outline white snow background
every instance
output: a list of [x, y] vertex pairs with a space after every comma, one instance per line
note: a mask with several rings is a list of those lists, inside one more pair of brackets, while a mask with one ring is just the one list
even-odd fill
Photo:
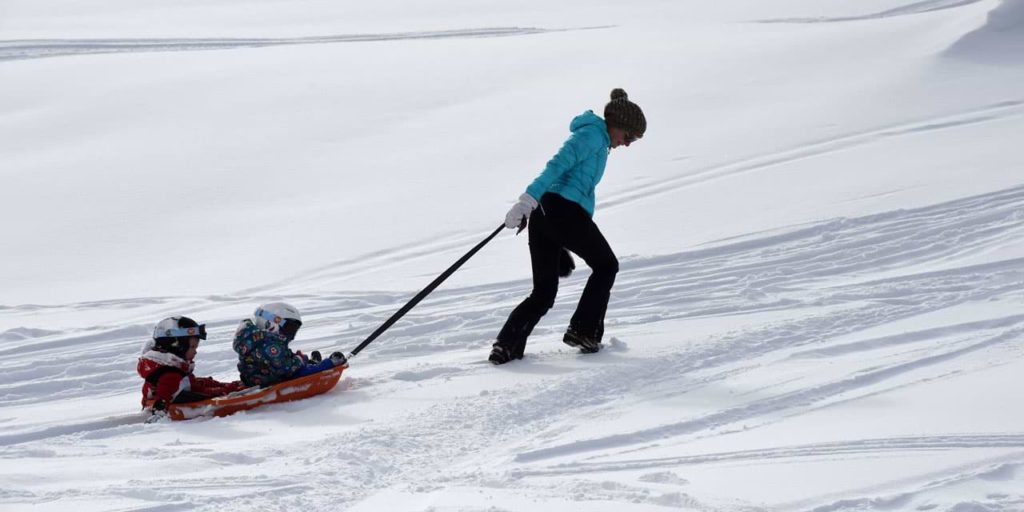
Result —
[[[0, 510], [58, 511], [658, 511], [1021, 511], [1024, 502], [1024, 0], [413, 1], [147, 0], [4, 0], [0, 5], [0, 256]], [[569, 120], [588, 108], [600, 112], [613, 87], [623, 87], [648, 115], [648, 134], [633, 146], [612, 151], [594, 216], [622, 261], [608, 315], [606, 349], [582, 356], [559, 341], [589, 271], [582, 267], [563, 283], [558, 303], [531, 336], [526, 359], [497, 368], [485, 362], [490, 344], [506, 316], [531, 288], [526, 238], [504, 231], [443, 286], [355, 359], [338, 387], [326, 395], [215, 419], [143, 425], [139, 419], [138, 350], [159, 318], [184, 313], [212, 326], [198, 356], [197, 374], [235, 379], [234, 326], [263, 301], [286, 300], [303, 310], [306, 322], [293, 348], [348, 351], [501, 221], [507, 209], [567, 137]]]

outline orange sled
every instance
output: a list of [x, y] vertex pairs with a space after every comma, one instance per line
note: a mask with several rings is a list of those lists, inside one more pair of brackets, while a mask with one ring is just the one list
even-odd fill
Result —
[[347, 365], [287, 381], [264, 388], [253, 387], [221, 397], [190, 403], [174, 404], [168, 405], [168, 414], [172, 420], [186, 420], [204, 416], [214, 416], [221, 417], [230, 415], [240, 411], [252, 409], [265, 404], [298, 400], [329, 392], [337, 383]]

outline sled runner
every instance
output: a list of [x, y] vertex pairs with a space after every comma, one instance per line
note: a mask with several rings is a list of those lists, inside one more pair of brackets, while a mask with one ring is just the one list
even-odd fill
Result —
[[253, 387], [221, 397], [190, 403], [172, 404], [168, 406], [168, 415], [173, 420], [186, 420], [204, 416], [214, 416], [221, 417], [230, 415], [240, 411], [252, 409], [267, 404], [299, 400], [328, 392], [337, 384], [346, 365], [290, 380], [264, 388]]

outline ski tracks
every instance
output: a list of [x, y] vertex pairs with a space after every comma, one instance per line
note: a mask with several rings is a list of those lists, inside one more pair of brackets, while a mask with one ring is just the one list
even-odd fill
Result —
[[[500, 486], [509, 477], [542, 495], [587, 497], [594, 487], [616, 500], [713, 510], [744, 508], [702, 502], [676, 490], [651, 492], [648, 481], [604, 486], [588, 476], [618, 470], [660, 470], [726, 461], [767, 461], [905, 451], [995, 449], [1021, 451], [1022, 432], [873, 439], [656, 458], [635, 458], [641, 449], [655, 443], [676, 443], [760, 426], [850, 400], [945, 377], [949, 363], [992, 350], [1020, 358], [1006, 350], [1024, 340], [1024, 315], [1010, 314], [869, 336], [865, 331], [962, 305], [997, 300], [1024, 301], [1024, 259], [977, 258], [1024, 239], [1024, 186], [925, 207], [827, 222], [791, 231], [678, 254], [624, 260], [609, 312], [608, 336], [631, 327], [725, 317], [741, 319], [767, 311], [794, 312], [686, 344], [653, 351], [612, 339], [612, 348], [589, 358], [569, 354], [556, 340], [586, 279], [586, 271], [564, 282], [561, 302], [538, 327], [525, 360], [499, 369], [480, 363], [504, 316], [529, 289], [526, 281], [440, 291], [389, 332], [389, 340], [367, 357], [367, 363], [411, 360], [394, 371], [351, 377], [341, 407], [420, 387], [459, 388], [504, 371], [478, 390], [317, 440], [316, 447], [306, 444], [206, 455], [201, 448], [178, 447], [175, 453], [246, 473], [218, 480], [183, 478], [162, 485], [147, 479], [103, 487], [89, 492], [178, 504], [184, 509], [245, 510], [248, 506], [323, 502], [325, 495], [338, 504], [352, 504], [393, 485], [416, 493], [450, 485]], [[673, 423], [587, 435], [587, 426], [615, 414], [625, 394], [654, 402], [670, 399], [779, 362], [849, 355], [869, 351], [886, 353], [863, 368], [822, 378], [792, 381]], [[113, 331], [72, 341], [66, 334], [17, 328], [1, 334], [20, 347], [55, 350], [73, 346], [85, 364], [77, 373], [82, 394], [136, 388], [129, 368], [120, 375], [109, 374], [117, 350], [134, 352], [142, 330]], [[335, 294], [308, 297], [310, 332], [328, 337], [321, 325], [354, 325], [355, 337], [387, 318], [405, 294]], [[38, 442], [57, 443], [148, 435], [139, 425], [117, 418], [56, 428], [26, 429], [1, 439], [0, 458], [17, 457], [38, 449]], [[0, 404], [22, 404], [57, 374], [43, 367], [44, 379], [30, 380], [34, 358], [8, 357], [5, 368], [13, 373], [0, 383]], [[191, 485], [250, 486], [244, 500], [200, 499], [182, 490]], [[308, 464], [282, 472], [273, 464], [278, 450], [302, 454]], [[277, 411], [320, 407], [339, 398], [329, 395], [278, 407]], [[542, 478], [546, 475], [570, 473], [582, 478], [579, 489]], [[234, 435], [240, 417], [210, 422], [221, 435]], [[494, 474], [487, 469], [495, 459], [515, 462], [514, 474]], [[164, 456], [124, 447], [115, 456], [135, 460]], [[210, 304], [256, 300], [252, 297], [207, 298]], [[41, 494], [2, 498], [30, 502], [49, 499]], [[233, 322], [224, 321], [214, 336], [225, 337]], [[83, 456], [110, 447], [79, 447]], [[230, 366], [229, 350], [221, 346], [224, 369]], [[342, 457], [321, 446], [345, 447]], [[647, 479], [672, 479], [660, 473]]]
[[612, 462], [573, 462], [554, 465], [545, 469], [525, 469], [515, 472], [519, 477], [599, 472], [649, 470], [657, 468], [685, 466], [734, 461], [766, 461], [794, 458], [821, 457], [841, 457], [850, 455], [873, 454], [888, 452], [923, 451], [988, 448], [1024, 449], [1024, 434], [966, 434], [962, 435], [950, 435], [862, 439], [850, 441], [783, 446], [762, 449], [709, 453], [676, 457], [625, 459]]
[[[638, 391], [672, 379], [748, 361], [782, 350], [786, 357], [822, 357], [882, 347], [898, 351], [902, 345], [962, 335], [958, 343], [921, 352], [890, 365], [680, 423], [528, 451], [517, 458], [525, 462], [646, 443], [674, 436], [693, 434], [734, 423], [825, 403], [862, 388], [866, 389], [924, 367], [935, 365], [975, 352], [1019, 341], [1024, 333], [1024, 316], [1014, 315], [812, 349], [802, 348], [961, 304], [1020, 296], [1024, 278], [1024, 258], [957, 267], [955, 258], [1024, 237], [1021, 228], [1024, 189], [1018, 188], [931, 207], [834, 222], [796, 232], [687, 255], [627, 265], [616, 291], [615, 316], [630, 324], [673, 318], [697, 318], [712, 315], [743, 315], [769, 309], [802, 309], [809, 312], [799, 318], [728, 336], [702, 347], [665, 355], [631, 368], [609, 367], [595, 376], [596, 381], [615, 382]], [[950, 268], [872, 279], [866, 276], [912, 267], [927, 262]], [[581, 387], [591, 403], [612, 400], [622, 387], [603, 395], [598, 385]], [[683, 393], [697, 383], [674, 382], [671, 387]], [[716, 376], [710, 378], [727, 378], [728, 371]], [[676, 310], [675, 315], [654, 312]]]
[[1014, 99], [987, 104], [942, 116], [932, 117], [859, 131], [812, 141], [778, 151], [736, 160], [696, 171], [687, 170], [685, 174], [647, 183], [609, 195], [602, 202], [602, 209], [619, 207], [710, 181], [764, 170], [805, 159], [830, 154], [887, 140], [930, 132], [968, 127], [1024, 115], [1024, 100]]
[[879, 20], [894, 17], [920, 14], [958, 8], [977, 3], [983, 0], [923, 0], [899, 7], [869, 14], [839, 17], [818, 17], [788, 18], [761, 20], [760, 23], [826, 23]]
[[[958, 259], [1024, 238], [1020, 221], [1024, 212], [1024, 187], [922, 208], [830, 222], [793, 232], [685, 254], [626, 261], [609, 315], [622, 327], [666, 320], [744, 315], [777, 308], [803, 310], [797, 318], [719, 337], [713, 341], [667, 353], [606, 352], [598, 355], [606, 364], [590, 365], [532, 341], [536, 355], [497, 371], [539, 376], [508, 388], [449, 401], [392, 425], [363, 433], [377, 440], [360, 451], [379, 466], [403, 469], [380, 479], [381, 487], [405, 481], [410, 474], [438, 474], [425, 480], [438, 484], [475, 481], [483, 485], [500, 477], [479, 472], [489, 454], [513, 458], [524, 468], [515, 474], [524, 477], [552, 472], [596, 473], [623, 468], [658, 468], [724, 460], [825, 456], [840, 457], [867, 452], [1024, 447], [1020, 433], [880, 439], [694, 456], [687, 458], [607, 463], [567, 462], [544, 469], [542, 465], [556, 459], [575, 461], [592, 455], [609, 456], [670, 439], [722, 435], [737, 425], [750, 428], [845, 401], [942, 377], [942, 365], [969, 355], [1018, 343], [1024, 336], [1024, 316], [1012, 315], [829, 346], [828, 341], [963, 304], [1002, 298], [1020, 299], [1024, 282], [1024, 258], [965, 265]], [[893, 352], [886, 364], [764, 396], [745, 403], [667, 425], [563, 443], [557, 441], [565, 429], [580, 429], [614, 411], [621, 396], [645, 396], [645, 390], [670, 390], [650, 399], [678, 396], [772, 360], [826, 356], [880, 348]], [[483, 292], [459, 318], [449, 319], [459, 336], [480, 339], [480, 359], [500, 320], [485, 313], [499, 305], [512, 306], [508, 295], [487, 301]], [[398, 326], [389, 343], [390, 357], [423, 355], [414, 348], [423, 334], [415, 326], [448, 310], [448, 300], [465, 292], [451, 291], [449, 296], [423, 306], [419, 318]], [[495, 370], [486, 365], [461, 367], [447, 363], [393, 375], [403, 385], [429, 385], [432, 379], [449, 379], [457, 386], [460, 378]], [[568, 308], [561, 308], [546, 318], [537, 338], [556, 331], [567, 320]], [[562, 294], [575, 295], [584, 281], [580, 276]], [[573, 371], [573, 379], [544, 378], [562, 371]], [[331, 440], [343, 444], [355, 442], [354, 436]], [[572, 426], [566, 426], [565, 411], [572, 411]], [[547, 485], [533, 480], [522, 485]]]
[[528, 27], [491, 27], [449, 30], [367, 34], [349, 34], [280, 38], [167, 38], [85, 39], [53, 39], [0, 41], [0, 61], [33, 59], [50, 57], [118, 53], [225, 50], [230, 49], [321, 44], [471, 38], [523, 36], [571, 30], [585, 30], [604, 27], [591, 27], [572, 29], [559, 28], [551, 29]]
[[[601, 353], [608, 364], [576, 367], [573, 379], [553, 379], [500, 392], [500, 396], [457, 401], [409, 424], [428, 427], [412, 437], [423, 439], [424, 446], [448, 444], [436, 432], [449, 432], [456, 425], [473, 425], [469, 431], [459, 428], [459, 450], [517, 445], [515, 460], [528, 468], [554, 458], [619, 453], [673, 437], [718, 435], [736, 424], [757, 425], [774, 418], [800, 414], [839, 402], [943, 376], [923, 371], [977, 352], [998, 349], [1024, 339], [1024, 316], [1015, 315], [824, 347], [823, 342], [962, 304], [1002, 298], [1020, 298], [1024, 277], [1024, 258], [963, 265], [957, 259], [1024, 238], [1020, 221], [1024, 212], [1024, 188], [1017, 188], [919, 209], [835, 221], [794, 232], [686, 254], [636, 260], [624, 264], [610, 314], [623, 326], [670, 319], [749, 314], [776, 308], [810, 311], [796, 319], [730, 335], [700, 346], [686, 347], [675, 353], [625, 357]], [[669, 425], [564, 443], [545, 443], [551, 428], [565, 428], [560, 413], [571, 409], [581, 425], [599, 419], [622, 395], [643, 396], [645, 389], [673, 389], [676, 396], [733, 374], [738, 366], [763, 364], [761, 357], [819, 357], [882, 347], [895, 352], [891, 363]], [[1008, 448], [1022, 447], [1020, 434], [863, 441], [846, 445], [824, 445], [760, 453], [765, 458], [833, 453], [834, 457], [865, 450]], [[558, 325], [567, 319], [564, 310], [544, 322]], [[569, 469], [603, 471], [612, 466], [581, 465]], [[687, 461], [654, 461], [650, 467], [673, 466]], [[544, 366], [548, 354], [525, 363]], [[905, 345], [924, 342], [925, 348], [903, 349]], [[437, 375], [459, 375], [450, 367]], [[474, 329], [483, 340], [493, 334]], [[403, 344], [405, 335], [399, 330], [395, 341]], [[926, 263], [937, 270], [914, 269]]]

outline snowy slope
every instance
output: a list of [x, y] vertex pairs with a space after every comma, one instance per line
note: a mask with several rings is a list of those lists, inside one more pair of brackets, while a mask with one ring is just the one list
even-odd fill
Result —
[[[349, 6], [325, 2], [35, 2], [11, 0], [0, 18], [0, 170], [5, 186], [0, 299], [0, 510], [701, 510], [881, 510], [1024, 511], [1024, 151], [1017, 142], [1024, 131], [1024, 0], [633, 2], [446, 2], [429, 6], [404, 0]], [[505, 233], [357, 358], [337, 388], [327, 395], [216, 419], [149, 425], [140, 423], [134, 357], [157, 319], [187, 313], [212, 327], [199, 355], [197, 373], [230, 380], [236, 374], [230, 340], [235, 324], [262, 301], [284, 299], [300, 307], [307, 321], [294, 345], [305, 350], [351, 349], [456, 258], [498, 225], [506, 209], [562, 141], [572, 115], [600, 107], [619, 85], [648, 113], [649, 135], [630, 148], [614, 150], [598, 194], [597, 220], [621, 260], [602, 353], [583, 357], [558, 342], [588, 273], [584, 268], [563, 282], [560, 300], [533, 334], [524, 361], [493, 368], [484, 358], [506, 315], [530, 290], [525, 238]]]

